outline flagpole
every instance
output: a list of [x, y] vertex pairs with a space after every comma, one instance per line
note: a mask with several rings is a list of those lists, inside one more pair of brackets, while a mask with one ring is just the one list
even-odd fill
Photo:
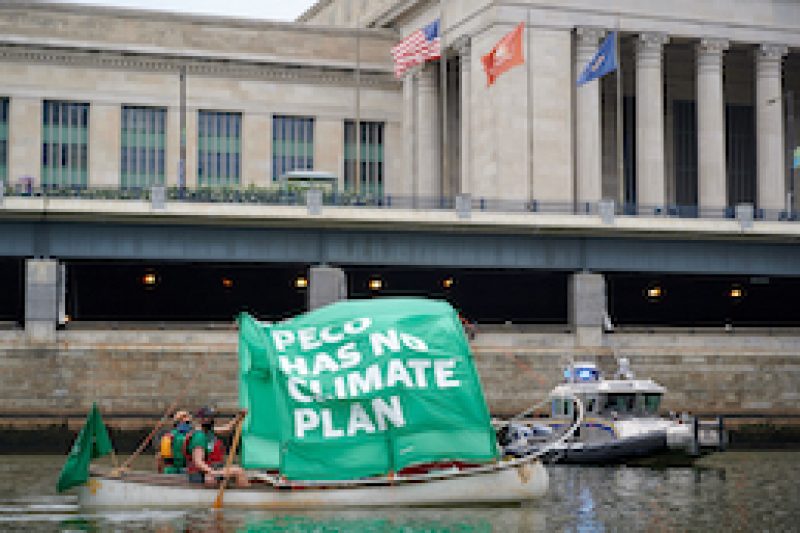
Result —
[[360, 165], [361, 161], [360, 120], [360, 83], [361, 79], [360, 66], [360, 26], [361, 14], [359, 10], [357, 15], [356, 30], [356, 69], [355, 76], [356, 80], [355, 105], [355, 145], [355, 186], [354, 190], [357, 197], [360, 192], [360, 186], [361, 170]]
[[444, 27], [444, 1], [440, 0], [439, 5], [440, 12], [439, 23], [440, 55], [440, 79], [441, 101], [442, 109], [441, 114], [442, 120], [441, 149], [442, 153], [440, 189], [440, 198], [444, 197], [447, 190], [449, 193], [449, 172], [448, 133], [447, 120], [448, 116], [447, 103], [447, 62], [445, 50]]
[[619, 24], [618, 18], [615, 34], [615, 49], [617, 66], [616, 73], [616, 80], [617, 84], [616, 91], [616, 112], [617, 158], [617, 162], [620, 212], [624, 214], [625, 194], [624, 160], [623, 143], [623, 114], [622, 105], [623, 101], [622, 90], [622, 73], [621, 54]]
[[530, 9], [526, 9], [526, 26], [525, 31], [526, 45], [525, 62], [527, 90], [527, 118], [528, 156], [528, 174], [529, 196], [529, 206], [532, 210], [534, 198], [533, 157], [533, 142], [534, 138], [533, 130], [532, 89], [531, 70], [532, 66], [530, 50], [531, 46], [530, 42], [531, 38], [530, 33]]

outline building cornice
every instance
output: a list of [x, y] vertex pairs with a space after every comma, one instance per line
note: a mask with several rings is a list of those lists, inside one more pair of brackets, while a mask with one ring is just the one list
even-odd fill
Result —
[[[96, 51], [76, 49], [11, 45], [0, 43], [0, 61], [17, 62], [29, 64], [41, 64], [161, 72], [178, 72], [184, 67], [189, 75], [216, 76], [286, 82], [301, 82], [319, 84], [351, 86], [355, 84], [354, 69], [348, 69], [286, 63], [264, 63], [214, 58], [186, 57], [105, 50]], [[397, 89], [401, 86], [391, 72], [362, 70], [360, 77], [362, 86]]]
[[318, 14], [321, 10], [330, 5], [335, 1], [333, 0], [319, 0], [308, 9], [295, 19], [295, 22], [300, 23], [305, 23]]
[[[147, 9], [137, 9], [79, 4], [71, 4], [41, 0], [0, 0], [0, 12], [7, 10], [16, 10], [35, 11], [48, 14], [59, 13], [93, 16], [103, 16], [124, 19], [152, 21], [181, 22], [204, 26], [211, 26], [241, 29], [299, 32], [323, 35], [351, 35], [354, 29], [335, 26], [315, 25], [300, 25], [294, 22], [212, 15], [191, 14]], [[396, 38], [396, 32], [386, 29], [377, 28], [365, 30], [370, 36], [392, 39]]]
[[393, 3], [383, 10], [376, 13], [372, 16], [370, 20], [364, 22], [366, 26], [376, 28], [390, 27], [396, 20], [426, 0], [398, 0]]

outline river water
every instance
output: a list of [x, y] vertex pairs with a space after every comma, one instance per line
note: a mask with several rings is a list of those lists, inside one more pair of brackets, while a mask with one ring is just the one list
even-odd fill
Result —
[[412, 533], [422, 532], [559, 531], [593, 532], [610, 531], [800, 531], [800, 452], [727, 452], [706, 457], [690, 468], [579, 467], [549, 466], [550, 490], [546, 498], [521, 507], [489, 507], [353, 510], [327, 512], [266, 512], [193, 510], [188, 512], [156, 510], [118, 511], [84, 513], [77, 507], [74, 496], [55, 494], [55, 482], [64, 456], [0, 456], [0, 531], [69, 532], [87, 531], [222, 532], [349, 532]]

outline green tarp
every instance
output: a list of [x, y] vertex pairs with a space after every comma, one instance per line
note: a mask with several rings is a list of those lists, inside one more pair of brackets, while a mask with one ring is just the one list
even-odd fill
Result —
[[456, 312], [445, 302], [414, 298], [388, 298], [382, 299], [343, 301], [274, 325], [262, 324], [245, 313], [239, 317], [240, 403], [249, 410], [243, 430], [243, 467], [277, 469], [289, 479], [350, 479], [394, 472], [413, 464], [453, 460], [485, 462], [497, 459], [495, 436], [468, 344]]
[[99, 458], [112, 452], [113, 448], [108, 433], [96, 404], [93, 405], [84, 425], [74, 443], [57, 481], [57, 491], [61, 492], [75, 486], [83, 484], [88, 480], [89, 472], [89, 465], [92, 459]]

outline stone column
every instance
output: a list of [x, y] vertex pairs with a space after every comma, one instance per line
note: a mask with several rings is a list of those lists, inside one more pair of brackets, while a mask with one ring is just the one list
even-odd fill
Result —
[[8, 162], [7, 183], [13, 185], [19, 183], [20, 178], [31, 177], [34, 187], [40, 184], [42, 153], [42, 109], [43, 105], [41, 100], [18, 97], [10, 98], [9, 105], [8, 132]]
[[784, 209], [786, 201], [786, 183], [784, 171], [784, 150], [783, 127], [784, 120], [782, 86], [782, 58], [787, 52], [787, 46], [769, 44], [763, 44], [756, 53], [756, 126], [757, 148], [757, 203], [759, 208], [770, 211]]
[[652, 214], [652, 208], [663, 208], [665, 204], [665, 165], [663, 78], [662, 72], [663, 54], [663, 47], [669, 40], [665, 34], [653, 32], [640, 34], [637, 44], [636, 55], [636, 127], [637, 202], [642, 214]]
[[[267, 114], [252, 113], [244, 112], [242, 118], [242, 127], [240, 161], [241, 174], [240, 179], [242, 187], [252, 185], [262, 187], [271, 185], [271, 150], [272, 146], [271, 131], [271, 117]], [[328, 167], [320, 166], [320, 169], [328, 170]], [[315, 162], [319, 161], [317, 154], [315, 154]], [[325, 139], [325, 136], [318, 136], [318, 139]]]
[[25, 293], [25, 330], [28, 338], [35, 342], [46, 342], [55, 340], [55, 332], [58, 319], [59, 301], [59, 266], [57, 261], [53, 259], [26, 259]]
[[723, 61], [723, 53], [728, 47], [728, 41], [721, 39], [703, 39], [696, 47], [697, 75], [698, 162], [698, 208], [723, 209], [727, 204], [727, 193], [725, 135], [725, 123], [722, 69]]
[[582, 347], [601, 346], [603, 341], [603, 328], [607, 310], [606, 286], [604, 276], [600, 274], [584, 272], [573, 273], [570, 283], [569, 305], [571, 325], [575, 328], [575, 338], [576, 346]]
[[310, 311], [347, 298], [347, 286], [345, 273], [342, 269], [328, 266], [312, 266], [309, 270], [308, 309]]
[[441, 185], [440, 172], [441, 168], [440, 141], [439, 96], [436, 80], [438, 76], [438, 62], [433, 62], [425, 65], [419, 73], [419, 85], [417, 93], [418, 100], [416, 121], [418, 125], [417, 136], [417, 159], [418, 170], [417, 183], [418, 187], [417, 196], [424, 201], [438, 196], [441, 191]]
[[[576, 88], [576, 125], [577, 185], [576, 198], [579, 203], [596, 203], [602, 198], [602, 166], [600, 100], [600, 80], [595, 80]], [[578, 37], [575, 63], [576, 77], [579, 77], [585, 66], [597, 51], [599, 40], [604, 34], [603, 30], [595, 28], [579, 27], [577, 31]]]
[[89, 149], [88, 182], [90, 187], [117, 188], [121, 186], [120, 163], [121, 141], [121, 106], [117, 104], [108, 104], [96, 102], [91, 102], [89, 117]]
[[461, 194], [469, 194], [471, 190], [471, 163], [472, 159], [471, 136], [471, 40], [466, 38], [456, 44], [460, 60], [460, 125], [461, 129], [460, 136], [461, 147], [460, 176], [460, 183], [459, 190]]
[[401, 174], [387, 181], [386, 188], [387, 194], [405, 196], [413, 196], [416, 190], [417, 175], [416, 152], [416, 130], [417, 126], [416, 119], [417, 88], [416, 71], [413, 69], [406, 73], [403, 79], [403, 107], [402, 130], [402, 161]]

